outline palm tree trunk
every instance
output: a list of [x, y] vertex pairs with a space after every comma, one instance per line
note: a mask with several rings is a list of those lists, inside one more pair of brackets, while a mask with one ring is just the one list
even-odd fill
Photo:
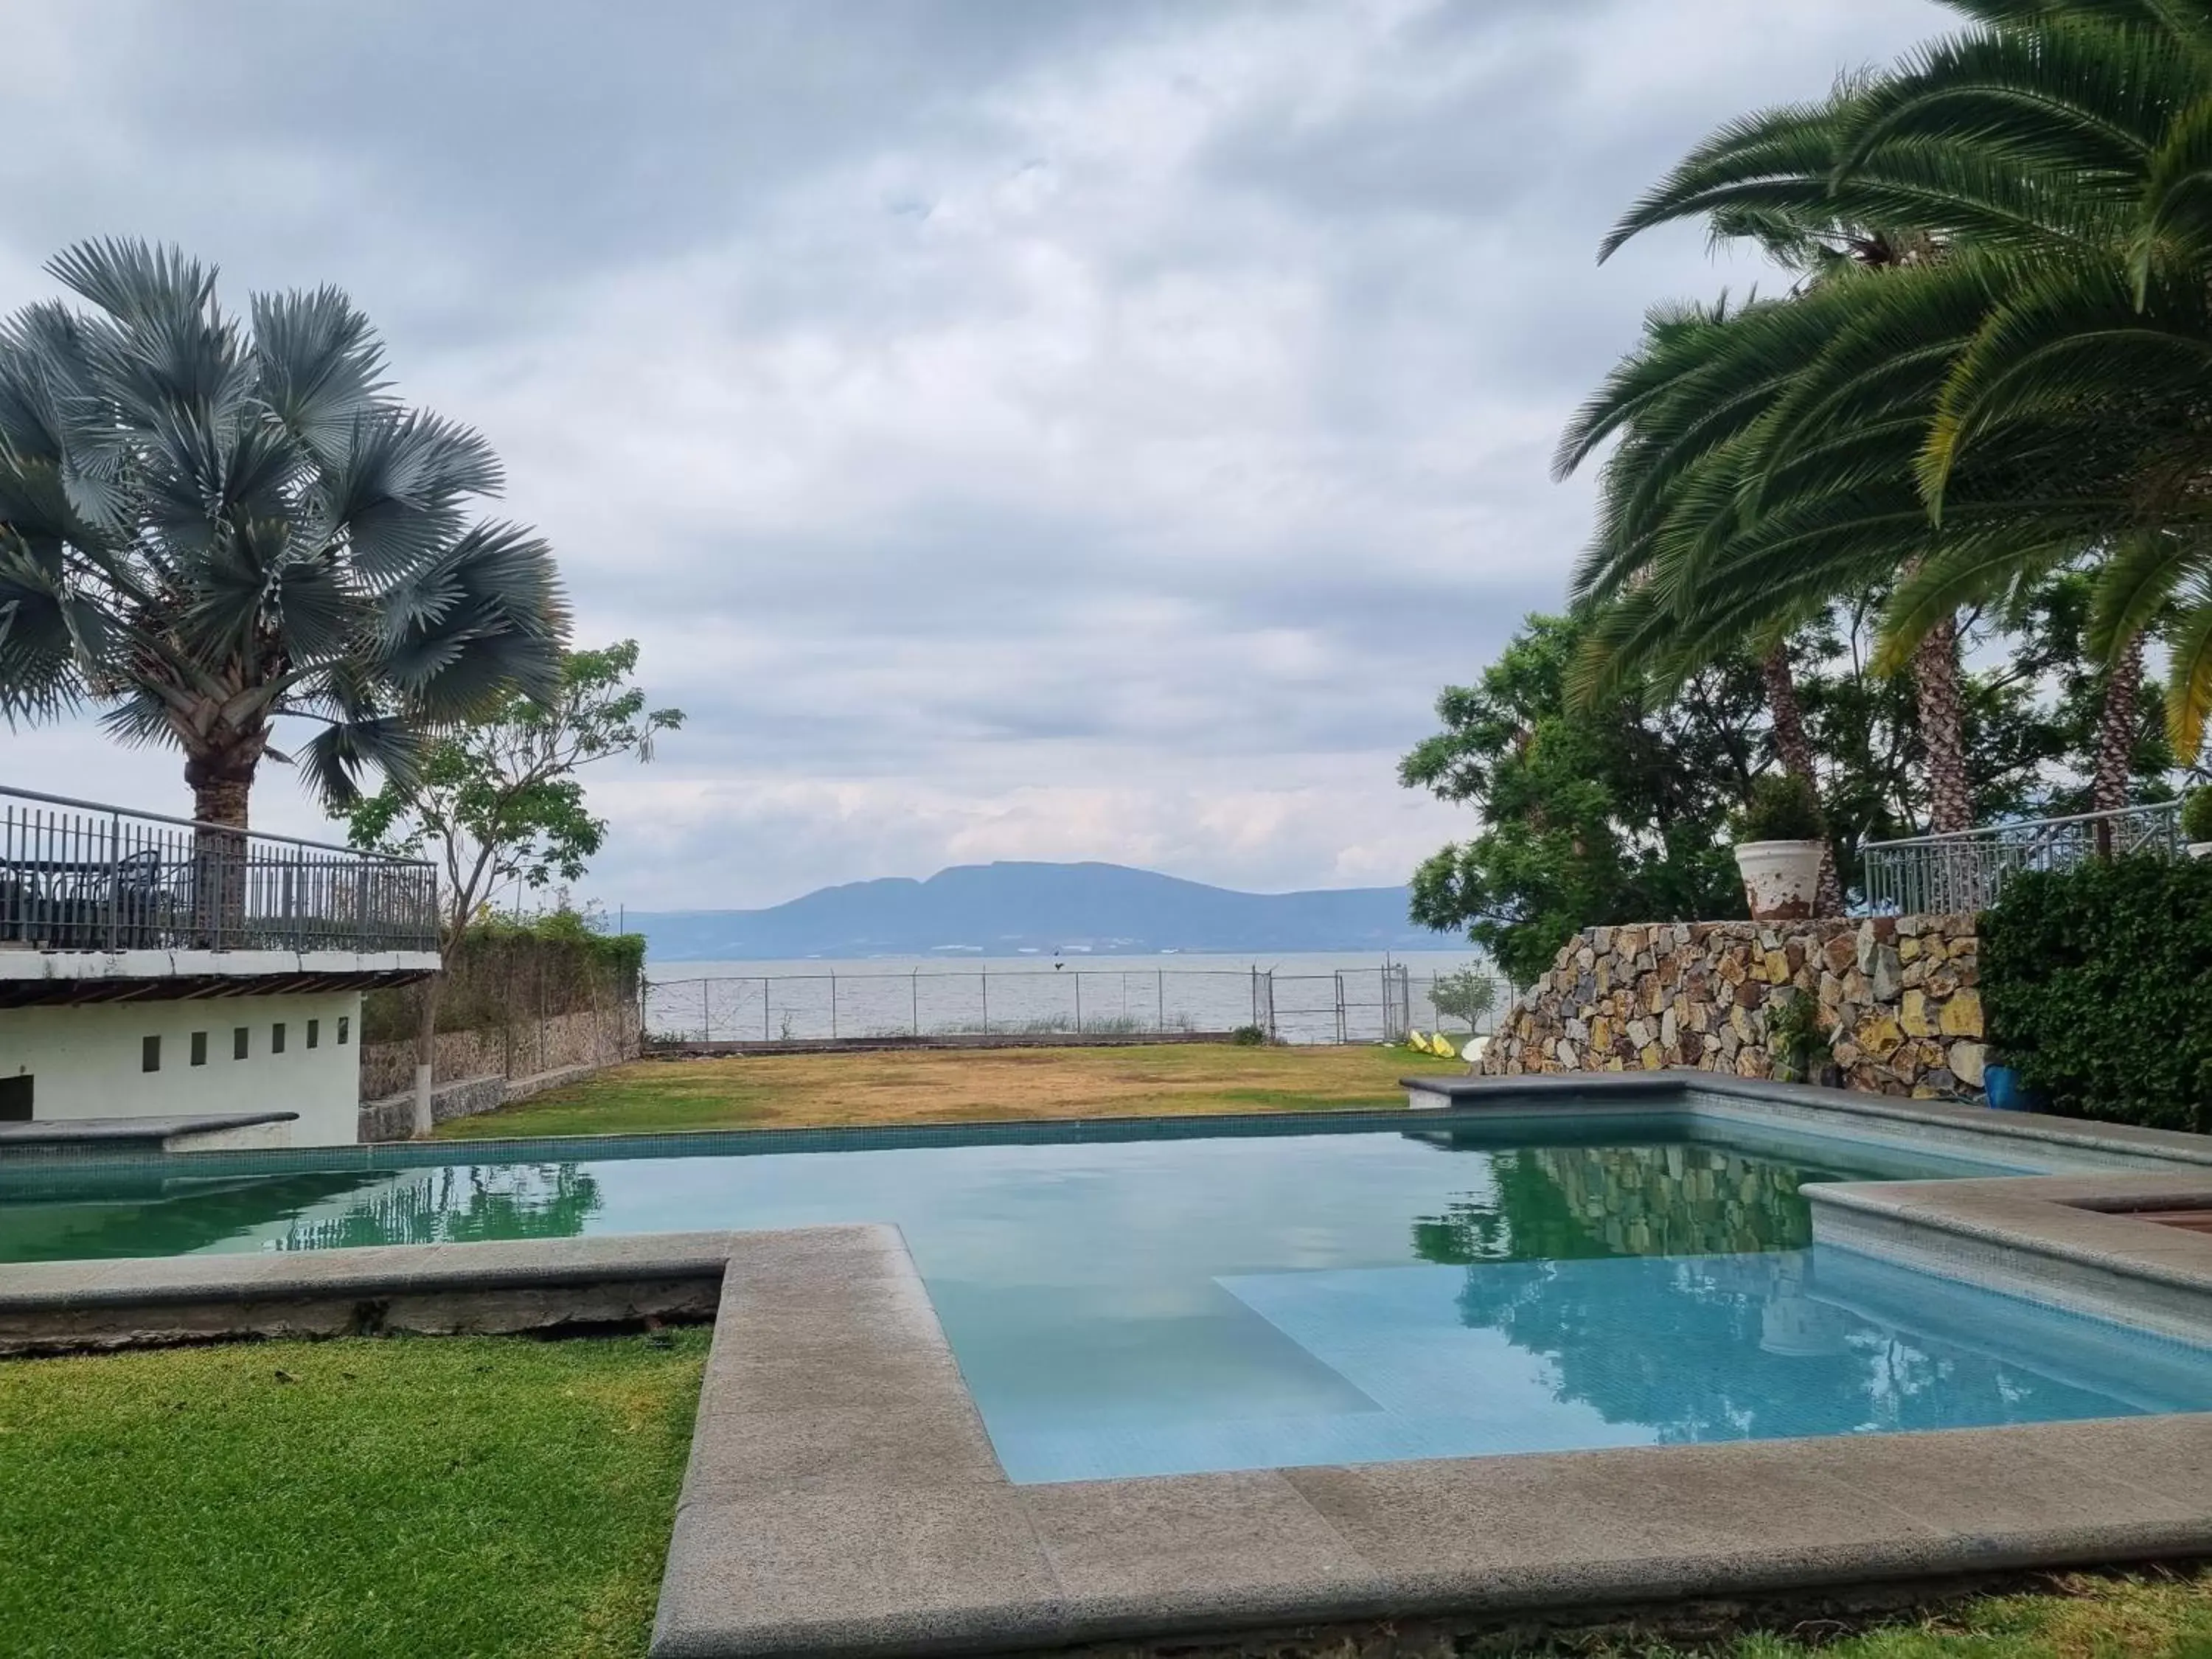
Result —
[[1947, 618], [1928, 633], [1915, 651], [1912, 661], [1919, 722], [1927, 769], [1931, 831], [1941, 835], [1972, 828], [1972, 799], [1966, 768], [1963, 727], [1963, 705], [1955, 621]]
[[223, 750], [188, 754], [184, 777], [193, 795], [194, 843], [191, 890], [194, 934], [202, 948], [238, 948], [250, 944], [246, 926], [249, 844], [246, 834], [254, 764]]
[[[1778, 640], [1760, 659], [1760, 669], [1768, 704], [1776, 753], [1788, 773], [1802, 780], [1818, 794], [1818, 781], [1787, 652], [1786, 641]], [[1832, 844], [1824, 845], [1816, 901], [1818, 915], [1840, 917], [1845, 908]]]
[[2117, 811], [2127, 806], [2134, 750], [2138, 731], [2138, 713], [2142, 680], [2144, 638], [2138, 633], [2108, 672], [2099, 728], [2093, 778], [2092, 810], [2101, 812]]

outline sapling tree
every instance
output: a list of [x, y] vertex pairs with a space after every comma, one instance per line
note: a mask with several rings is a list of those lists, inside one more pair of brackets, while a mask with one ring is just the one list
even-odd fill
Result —
[[[555, 691], [542, 700], [511, 693], [481, 718], [451, 729], [430, 743], [412, 777], [388, 781], [378, 793], [361, 799], [346, 814], [349, 841], [365, 850], [432, 860], [442, 872], [439, 945], [446, 962], [495, 892], [512, 881], [531, 889], [579, 879], [604, 842], [607, 823], [590, 812], [579, 772], [586, 766], [624, 756], [650, 761], [658, 733], [680, 727], [685, 716], [676, 708], [648, 708], [647, 693], [631, 681], [640, 654], [635, 641], [622, 641], [603, 649], [565, 652]], [[435, 979], [423, 988], [417, 1034], [416, 1129], [427, 1131], [439, 992]]]

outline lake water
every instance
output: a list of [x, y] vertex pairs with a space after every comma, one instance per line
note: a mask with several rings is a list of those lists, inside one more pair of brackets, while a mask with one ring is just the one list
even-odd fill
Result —
[[[1224, 1030], [1255, 1024], [1292, 1042], [1382, 1041], [1412, 1028], [1468, 1030], [1466, 1019], [1438, 1017], [1430, 996], [1436, 976], [1467, 969], [1490, 972], [1479, 951], [1459, 952], [1277, 954], [1261, 957], [1180, 953], [1133, 957], [1064, 953], [985, 957], [963, 954], [852, 960], [647, 962], [647, 1030], [690, 1039], [769, 1041], [964, 1033], [1081, 1032], [1120, 1035], [1152, 1031]], [[1500, 982], [1495, 1006], [1502, 1013], [1510, 994]]]

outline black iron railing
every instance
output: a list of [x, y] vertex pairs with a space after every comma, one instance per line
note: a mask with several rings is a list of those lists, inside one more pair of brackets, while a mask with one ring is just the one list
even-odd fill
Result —
[[436, 877], [426, 863], [0, 787], [0, 948], [28, 946], [57, 951], [122, 951], [143, 949], [424, 951], [436, 950]]

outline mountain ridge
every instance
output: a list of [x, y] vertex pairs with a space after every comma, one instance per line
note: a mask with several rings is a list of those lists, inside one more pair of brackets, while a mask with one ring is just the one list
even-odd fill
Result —
[[1449, 948], [1457, 939], [1417, 927], [1407, 919], [1407, 891], [1404, 887], [1322, 889], [1272, 894], [1249, 893], [1109, 862], [1001, 861], [947, 867], [926, 878], [883, 878], [826, 886], [779, 905], [754, 909], [629, 912], [625, 925], [647, 937], [649, 956], [665, 961], [984, 955], [1052, 951], [1131, 954], [1183, 951], [1413, 950]]

